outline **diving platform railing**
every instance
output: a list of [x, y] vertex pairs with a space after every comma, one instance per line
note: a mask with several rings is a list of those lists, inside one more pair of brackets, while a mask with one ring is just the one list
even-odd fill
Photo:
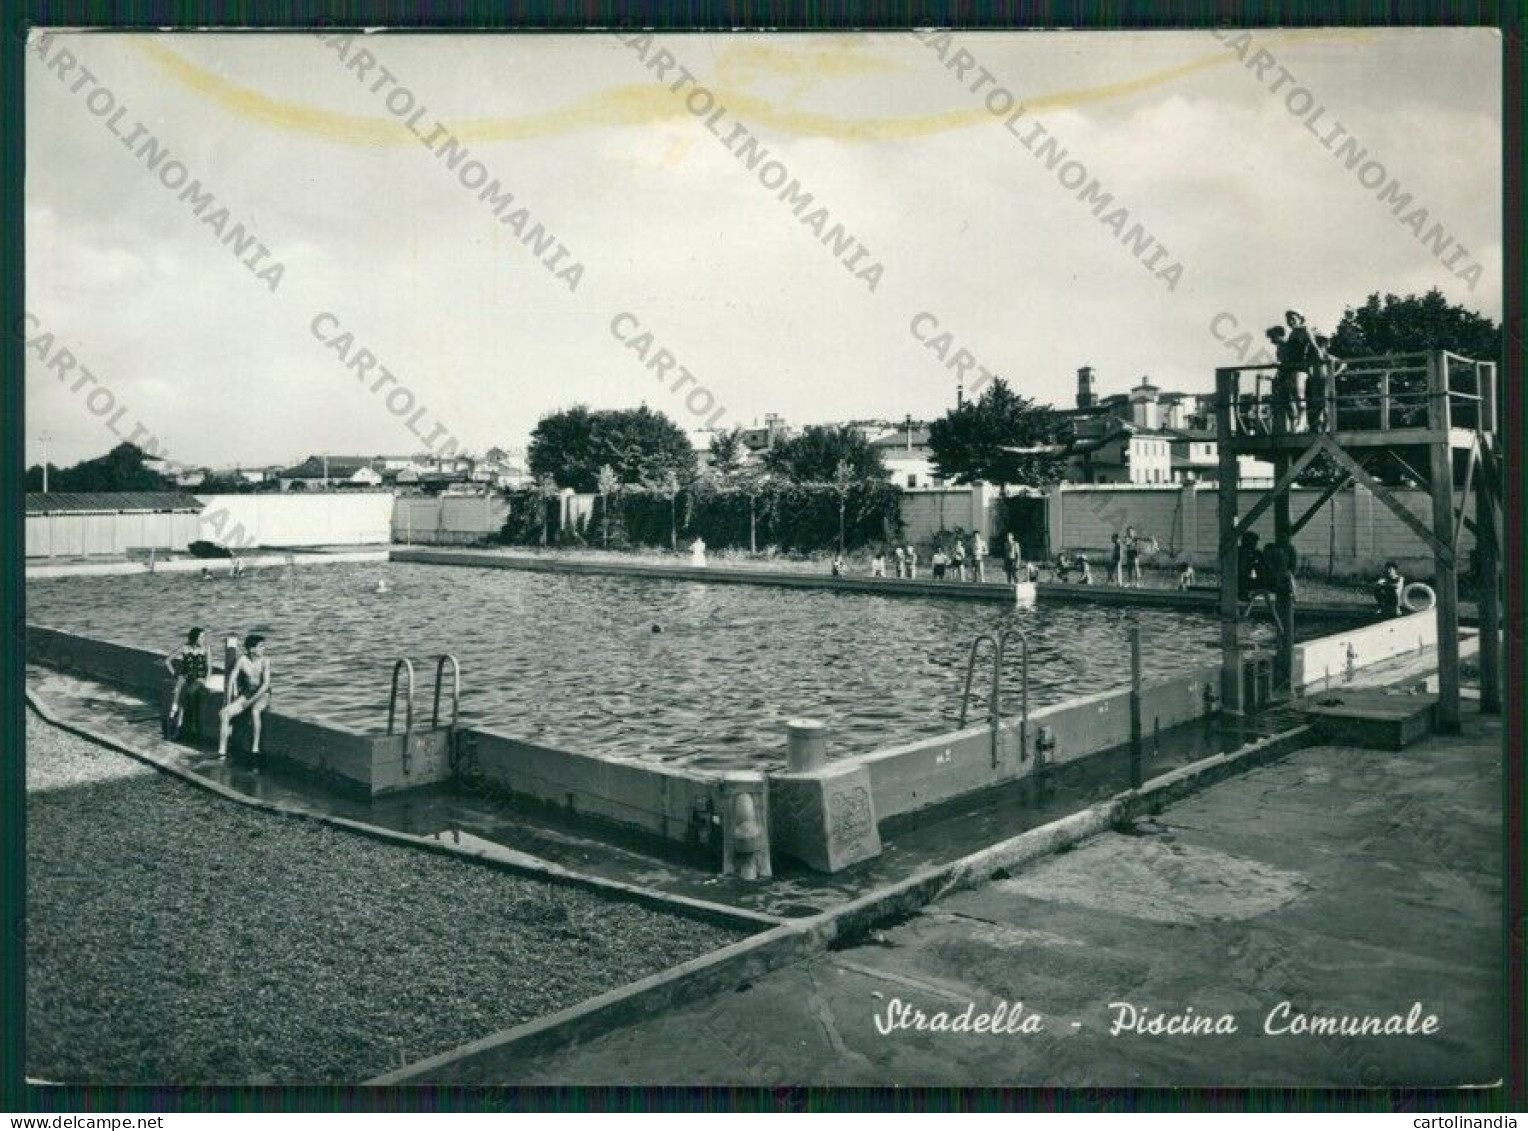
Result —
[[1229, 405], [1234, 449], [1240, 454], [1265, 454], [1277, 450], [1299, 450], [1311, 446], [1320, 434], [1332, 435], [1344, 447], [1393, 447], [1446, 441], [1453, 448], [1472, 447], [1475, 434], [1496, 431], [1496, 365], [1443, 351], [1332, 359], [1314, 379], [1325, 381], [1316, 407], [1300, 396], [1295, 421], [1278, 386], [1276, 363], [1219, 368], [1216, 401]]

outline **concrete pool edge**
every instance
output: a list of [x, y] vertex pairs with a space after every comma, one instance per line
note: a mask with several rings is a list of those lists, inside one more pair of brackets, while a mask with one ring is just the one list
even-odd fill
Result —
[[[476, 550], [393, 548], [388, 555], [391, 562], [485, 568], [573, 575], [598, 575], [674, 581], [770, 586], [867, 595], [958, 599], [1013, 604], [1016, 599], [1014, 588], [1001, 580], [979, 583], [954, 580], [875, 578], [864, 576], [833, 577], [826, 573], [744, 568], [723, 565], [702, 567], [545, 556]], [[1048, 582], [1025, 582], [1024, 586], [1040, 599], [1180, 609], [1214, 613], [1218, 608], [1218, 590], [1205, 588], [1186, 591]], [[1307, 601], [1300, 606], [1303, 615], [1325, 620], [1371, 621], [1371, 611], [1364, 606]]]
[[494, 1066], [618, 1029], [638, 1014], [688, 1003], [722, 992], [761, 974], [798, 961], [893, 918], [904, 916], [959, 890], [1069, 848], [1169, 802], [1302, 749], [1314, 740], [1313, 727], [1300, 725], [1250, 743], [1233, 752], [1214, 755], [1147, 780], [1143, 785], [940, 866], [929, 868], [812, 917], [787, 924], [540, 1019], [506, 1029], [366, 1081], [371, 1086], [426, 1086], [494, 1083], [487, 1075]]
[[[120, 576], [159, 572], [172, 573], [198, 573], [205, 568], [216, 574], [229, 573], [234, 566], [230, 558], [173, 558], [154, 562], [152, 569], [144, 562], [132, 560], [112, 560], [26, 565], [25, 576], [28, 581], [69, 577]], [[324, 551], [305, 549], [284, 550], [277, 548], [255, 550], [237, 559], [245, 569], [269, 568], [294, 565], [386, 563], [389, 559], [389, 546], [372, 548]]]
[[62, 717], [40, 696], [28, 688], [25, 701], [46, 724], [146, 764], [177, 779], [227, 800], [283, 818], [312, 821], [387, 843], [434, 853], [528, 878], [577, 887], [612, 898], [635, 902], [660, 911], [704, 920], [750, 932], [767, 931], [791, 921], [764, 912], [706, 901], [577, 871], [521, 853], [502, 854], [396, 830], [286, 802], [255, 797], [191, 771], [144, 748]]

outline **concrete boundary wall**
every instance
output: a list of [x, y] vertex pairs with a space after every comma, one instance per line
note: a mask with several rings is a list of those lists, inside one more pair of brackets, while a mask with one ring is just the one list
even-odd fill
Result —
[[[1218, 566], [1219, 540], [1217, 489], [1213, 484], [1115, 485], [1063, 485], [1050, 489], [1047, 504], [1047, 525], [1053, 548], [1088, 551], [1096, 566], [1106, 567], [1109, 535], [1131, 526], [1159, 541], [1162, 560], [1187, 560], [1200, 567]], [[1431, 576], [1434, 568], [1433, 551], [1363, 485], [1353, 485], [1337, 493], [1297, 534], [1294, 545], [1304, 568], [1341, 577], [1376, 577], [1386, 560], [1397, 560], [1406, 576]], [[1396, 488], [1393, 494], [1425, 524], [1430, 523], [1430, 498], [1425, 490]], [[1290, 492], [1292, 513], [1300, 516], [1321, 497], [1321, 488], [1299, 487]], [[1247, 513], [1266, 489], [1243, 488], [1238, 495], [1238, 512]], [[1273, 537], [1273, 518], [1270, 510], [1253, 527], [1266, 542]], [[1467, 527], [1460, 532], [1459, 558], [1466, 560], [1475, 541]], [[1455, 508], [1467, 501], [1456, 492]]]
[[236, 549], [264, 547], [305, 547], [329, 545], [390, 544], [394, 497], [391, 491], [351, 490], [252, 493], [220, 495], [197, 494], [204, 507], [199, 517], [199, 538]]

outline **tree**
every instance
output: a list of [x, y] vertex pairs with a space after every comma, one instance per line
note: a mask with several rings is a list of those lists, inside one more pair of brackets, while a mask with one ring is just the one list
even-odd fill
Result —
[[598, 492], [601, 498], [601, 504], [604, 546], [608, 548], [609, 540], [609, 510], [611, 497], [618, 492], [621, 485], [619, 477], [611, 466], [605, 465], [599, 469], [597, 481]]
[[1330, 349], [1339, 359], [1398, 353], [1411, 353], [1441, 349], [1477, 360], [1497, 361], [1502, 351], [1501, 327], [1489, 319], [1460, 305], [1450, 305], [1437, 287], [1424, 294], [1403, 296], [1371, 294], [1360, 307], [1347, 307], [1331, 339]]
[[669, 418], [644, 406], [634, 409], [594, 411], [580, 405], [543, 416], [531, 434], [527, 461], [530, 472], [536, 477], [551, 476], [559, 486], [585, 493], [597, 492], [600, 468], [610, 466], [623, 484], [634, 484], [672, 471], [686, 480], [694, 473], [694, 451], [685, 433]]
[[543, 546], [547, 545], [549, 538], [549, 530], [548, 509], [551, 501], [560, 497], [560, 489], [556, 481], [550, 475], [537, 477], [534, 484], [536, 495], [541, 505], [541, 542]]
[[848, 495], [855, 481], [855, 477], [851, 468], [847, 461], [840, 461], [835, 470], [833, 482], [838, 501], [838, 553], [843, 554], [845, 547], [845, 517]]
[[[1002, 378], [995, 379], [977, 400], [964, 402], [930, 425], [928, 439], [937, 476], [963, 485], [978, 482], [1041, 487], [1060, 481], [1065, 459], [1059, 448], [1069, 438], [1066, 420], [1051, 408], [1015, 393]], [[1013, 448], [1051, 449], [1055, 451], [1013, 452]]]
[[744, 466], [734, 477], [735, 484], [747, 497], [749, 505], [749, 550], [751, 554], [757, 554], [757, 507], [760, 496], [764, 493], [769, 481], [767, 474], [756, 466]]
[[[57, 492], [127, 492], [172, 491], [177, 488], [173, 480], [145, 466], [146, 452], [130, 442], [122, 442], [101, 457], [81, 462], [69, 468], [57, 469], [50, 464], [49, 488]], [[27, 471], [27, 490], [41, 490], [41, 465], [36, 465]]]
[[765, 455], [764, 462], [767, 469], [797, 483], [833, 483], [839, 464], [846, 463], [857, 480], [886, 478], [887, 472], [880, 454], [859, 431], [847, 426], [808, 426], [802, 433], [777, 445]]
[[669, 506], [670, 528], [669, 542], [671, 551], [677, 550], [677, 497], [681, 489], [681, 483], [676, 473], [670, 469], [648, 485], [650, 489], [657, 493], [666, 500]]
[[712, 468], [716, 474], [724, 479], [734, 476], [742, 466], [748, 451], [742, 440], [742, 428], [735, 427], [729, 431], [712, 434], [709, 446]]

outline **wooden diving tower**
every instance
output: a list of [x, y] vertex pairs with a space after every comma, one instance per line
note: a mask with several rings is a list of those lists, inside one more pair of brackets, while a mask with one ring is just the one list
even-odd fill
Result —
[[[1361, 483], [1433, 552], [1439, 668], [1438, 729], [1455, 733], [1460, 727], [1459, 612], [1459, 532], [1468, 527], [1475, 535], [1482, 712], [1499, 713], [1501, 696], [1500, 575], [1502, 556], [1502, 454], [1498, 446], [1496, 365], [1443, 351], [1332, 360], [1326, 384], [1324, 417], [1319, 430], [1291, 430], [1271, 396], [1276, 365], [1217, 368], [1217, 433], [1219, 456], [1219, 547], [1223, 709], [1242, 714], [1244, 702], [1240, 544], [1244, 533], [1272, 508], [1275, 543], [1293, 546], [1296, 534], [1349, 483]], [[1274, 598], [1280, 629], [1274, 661], [1274, 685], [1288, 693], [1292, 681], [1295, 607], [1287, 593]], [[1428, 491], [1430, 516], [1424, 521], [1374, 474], [1388, 465]], [[1323, 454], [1329, 473], [1314, 504], [1292, 519], [1290, 490]], [[1272, 488], [1239, 487], [1238, 470], [1241, 456], [1255, 456], [1274, 465]], [[1243, 496], [1258, 494], [1246, 513], [1240, 513]], [[1473, 521], [1468, 513], [1473, 492]]]

